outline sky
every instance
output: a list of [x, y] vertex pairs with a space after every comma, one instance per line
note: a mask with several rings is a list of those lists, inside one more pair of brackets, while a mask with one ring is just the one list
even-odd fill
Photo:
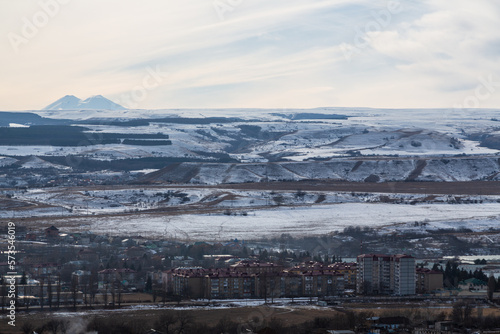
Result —
[[304, 108], [327, 107], [416, 108], [500, 108], [500, 30], [498, 26], [500, 2], [493, 0], [404, 0], [398, 1], [356, 0], [150, 0], [141, 2], [134, 0], [0, 0], [0, 110], [37, 110], [68, 94], [84, 99], [94, 95], [103, 95], [129, 108], [151, 109], [178, 108]]

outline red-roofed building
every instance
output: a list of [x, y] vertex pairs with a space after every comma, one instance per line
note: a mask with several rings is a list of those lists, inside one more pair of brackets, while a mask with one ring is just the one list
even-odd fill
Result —
[[59, 229], [52, 225], [51, 227], [45, 229], [45, 234], [48, 239], [55, 238], [59, 237]]
[[275, 274], [280, 272], [283, 270], [283, 266], [274, 263], [246, 260], [244, 260], [230, 266], [230, 268], [237, 272], [242, 272], [252, 274], [261, 274], [266, 273], [268, 274], [275, 273]]
[[356, 289], [357, 264], [355, 263], [351, 263], [337, 262], [339, 263], [334, 263], [329, 265], [328, 268], [335, 270], [335, 271], [344, 275], [344, 285], [346, 289]]
[[443, 273], [440, 271], [431, 270], [427, 268], [416, 268], [416, 293], [423, 294], [430, 293], [434, 291], [439, 290], [443, 288]]

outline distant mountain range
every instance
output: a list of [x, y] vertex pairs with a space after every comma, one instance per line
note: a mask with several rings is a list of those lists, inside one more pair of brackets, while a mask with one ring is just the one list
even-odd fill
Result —
[[86, 99], [82, 100], [72, 95], [67, 95], [62, 98], [56, 101], [41, 110], [125, 110], [126, 108], [100, 95], [93, 96]]

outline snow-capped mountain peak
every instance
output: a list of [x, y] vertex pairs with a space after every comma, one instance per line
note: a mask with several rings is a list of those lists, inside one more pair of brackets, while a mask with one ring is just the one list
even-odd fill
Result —
[[125, 110], [125, 108], [118, 104], [106, 98], [101, 95], [94, 95], [96, 96], [92, 96], [81, 102], [79, 107], [80, 109], [95, 110]]
[[72, 95], [66, 95], [49, 105], [44, 108], [43, 110], [67, 110], [78, 109], [78, 105], [82, 102], [80, 99]]
[[101, 95], [92, 96], [82, 101], [82, 100], [72, 95], [67, 95], [60, 99], [49, 105], [41, 110], [124, 110], [127, 109], [118, 104], [106, 98]]

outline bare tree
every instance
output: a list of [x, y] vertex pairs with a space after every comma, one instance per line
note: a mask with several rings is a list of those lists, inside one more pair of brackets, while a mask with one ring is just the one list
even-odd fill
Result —
[[118, 281], [118, 305], [119, 309], [121, 307], [122, 297], [122, 286], [121, 282]]
[[98, 281], [97, 272], [94, 270], [92, 270], [90, 275], [88, 285], [89, 283], [90, 301], [90, 306], [92, 306], [92, 303], [95, 303], [95, 299], [97, 291], [98, 285]]
[[259, 282], [259, 288], [261, 297], [263, 297], [265, 301], [266, 305], [267, 303], [267, 295], [268, 291], [267, 286], [268, 279], [267, 278], [267, 273], [263, 272], [258, 276]]
[[494, 276], [492, 275], [490, 275], [488, 279], [487, 291], [487, 295], [489, 300], [493, 300], [493, 297], [496, 286], [496, 282]]
[[28, 296], [27, 285], [24, 285], [24, 303], [27, 311], [29, 308], [29, 300]]
[[57, 290], [57, 308], [58, 310], [60, 306], [61, 290], [61, 276], [59, 273], [58, 277]]
[[24, 322], [21, 328], [22, 332], [25, 334], [32, 334], [35, 329], [35, 327], [32, 322], [27, 321], [25, 322]]
[[74, 276], [71, 281], [71, 285], [72, 297], [73, 307], [75, 311], [76, 309], [77, 300], [78, 292], [78, 277], [76, 276]]
[[65, 333], [66, 329], [66, 323], [61, 320], [51, 319], [53, 320], [51, 320], [43, 326], [43, 330], [40, 332], [46, 332], [46, 330], [50, 333]]
[[41, 310], [43, 310], [44, 302], [44, 280], [42, 277], [40, 280], [40, 304]]
[[107, 307], [108, 301], [108, 283], [105, 283], [103, 293], [102, 293], [104, 305], [106, 305], [103, 307]]
[[160, 315], [157, 321], [155, 322], [154, 327], [155, 329], [160, 331], [166, 334], [170, 334], [174, 332], [174, 326], [177, 321], [176, 317], [174, 315], [171, 311], [166, 311]]
[[178, 311], [177, 314], [177, 318], [179, 325], [178, 323], [177, 333], [180, 334], [186, 333], [187, 329], [189, 328], [189, 326], [193, 324], [194, 320], [191, 314], [185, 311]]
[[52, 285], [50, 276], [48, 276], [47, 289], [48, 301], [49, 309], [52, 310]]
[[82, 283], [83, 301], [86, 307], [88, 306], [88, 292], [89, 286], [88, 282], [84, 283]]
[[115, 297], [116, 293], [115, 286], [116, 280], [112, 283], [111, 284], [111, 290], [112, 304], [113, 309], [115, 306]]
[[458, 324], [468, 326], [470, 325], [472, 321], [471, 316], [472, 310], [473, 308], [471, 303], [469, 302], [459, 301], [461, 302], [458, 302], [453, 305], [452, 314], [452, 321]]

